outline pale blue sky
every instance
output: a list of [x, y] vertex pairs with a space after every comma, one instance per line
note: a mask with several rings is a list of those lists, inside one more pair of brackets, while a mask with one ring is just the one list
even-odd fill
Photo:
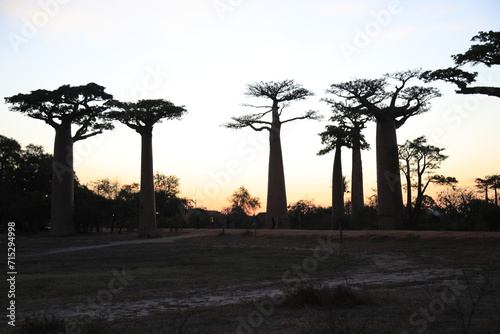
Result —
[[[385, 73], [416, 68], [435, 69], [453, 65], [450, 55], [466, 51], [471, 44], [470, 38], [481, 30], [500, 30], [500, 3], [496, 1], [325, 1], [201, 0], [179, 1], [4, 0], [0, 3], [1, 97], [38, 89], [54, 89], [64, 84], [78, 85], [95, 82], [106, 87], [108, 92], [125, 102], [139, 98], [164, 98], [187, 107], [188, 113], [181, 121], [169, 121], [156, 126], [153, 134], [155, 170], [181, 177], [181, 195], [197, 199], [199, 205], [219, 209], [227, 204], [226, 199], [237, 187], [244, 185], [264, 203], [266, 196], [268, 150], [266, 137], [249, 129], [237, 131], [219, 127], [232, 116], [254, 112], [240, 104], [249, 102], [244, 95], [245, 85], [257, 81], [293, 79], [317, 93], [314, 97], [291, 106], [288, 110], [290, 116], [305, 110], [316, 109], [326, 116], [324, 122], [306, 121], [286, 124], [283, 129], [283, 145], [288, 203], [304, 198], [313, 199], [317, 204], [329, 205], [332, 156], [317, 157], [316, 153], [321, 147], [317, 134], [323, 130], [329, 113], [327, 106], [319, 101], [329, 84], [346, 81], [352, 78], [377, 78]], [[463, 183], [470, 183], [474, 178], [500, 172], [498, 124], [500, 120], [500, 99], [477, 96], [455, 95], [453, 85], [435, 84], [444, 96], [434, 100], [432, 110], [407, 122], [398, 132], [399, 143], [427, 134], [430, 143], [444, 148], [449, 156], [440, 173], [457, 177]], [[117, 123], [115, 130], [76, 144], [75, 169], [82, 183], [104, 178], [116, 179], [122, 183], [139, 181], [140, 135]], [[52, 128], [42, 122], [9, 111], [2, 98], [0, 102], [0, 134], [15, 138], [24, 145], [31, 143], [42, 145], [51, 153], [54, 134]], [[367, 197], [375, 185], [375, 159], [373, 150], [363, 154]], [[500, 86], [500, 69], [478, 67], [480, 83]], [[350, 180], [350, 151], [344, 150], [344, 172]], [[374, 124], [366, 130], [367, 139], [374, 145]]]

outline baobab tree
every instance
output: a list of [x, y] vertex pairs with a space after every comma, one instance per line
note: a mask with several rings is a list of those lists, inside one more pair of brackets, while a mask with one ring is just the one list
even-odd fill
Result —
[[349, 132], [350, 147], [352, 151], [351, 193], [351, 227], [355, 228], [359, 227], [359, 212], [363, 208], [364, 204], [363, 176], [363, 172], [361, 154], [361, 150], [369, 149], [370, 147], [361, 131], [366, 127], [366, 123], [373, 118], [362, 111], [359, 107], [344, 103], [335, 101], [331, 99], [322, 99], [331, 106], [333, 114], [330, 120], [338, 123]]
[[156, 218], [155, 195], [153, 169], [152, 134], [154, 125], [161, 122], [164, 119], [180, 119], [182, 115], [187, 111], [183, 106], [176, 106], [172, 102], [162, 99], [148, 99], [135, 102], [124, 102], [112, 101], [113, 110], [109, 113], [110, 117], [119, 121], [135, 131], [141, 135], [141, 167], [140, 200], [139, 225], [138, 234], [139, 238], [156, 237], [161, 235], [156, 225]]
[[346, 128], [342, 126], [328, 125], [325, 131], [319, 134], [321, 138], [321, 142], [326, 146], [318, 152], [318, 155], [323, 155], [335, 150], [332, 179], [332, 228], [338, 226], [340, 231], [342, 228], [342, 222], [344, 219], [345, 212], [344, 201], [344, 194], [345, 190], [344, 181], [342, 170], [342, 164], [341, 151], [342, 147], [351, 147], [351, 141], [349, 138], [349, 134]]
[[421, 70], [411, 70], [384, 75], [381, 79], [358, 79], [338, 84], [332, 84], [327, 92], [347, 101], [354, 107], [362, 108], [369, 115], [375, 118], [377, 126], [376, 133], [377, 194], [378, 200], [379, 228], [390, 229], [402, 227], [404, 220], [404, 209], [402, 199], [401, 181], [399, 168], [398, 149], [396, 129], [400, 127], [411, 117], [423, 113], [429, 109], [429, 101], [433, 98], [440, 96], [439, 91], [433, 87], [413, 86], [408, 86], [410, 81], [418, 79], [421, 74]]
[[[52, 91], [42, 89], [33, 91], [27, 94], [19, 94], [5, 98], [6, 103], [11, 104], [10, 110], [23, 113], [30, 117], [44, 121], [55, 129], [54, 151], [52, 169], [51, 223], [51, 236], [67, 236], [75, 233], [75, 227], [73, 223], [74, 201], [74, 179], [73, 156], [73, 146], [75, 142], [91, 137], [113, 128], [113, 126], [105, 116], [105, 112], [108, 108], [106, 102], [112, 99], [112, 95], [105, 92], [105, 88], [94, 83], [90, 83], [86, 85], [78, 86], [64, 85]], [[72, 131], [72, 126], [77, 126], [76, 132]]]
[[[233, 129], [239, 129], [249, 127], [256, 131], [268, 130], [269, 134], [270, 149], [269, 154], [268, 185], [266, 221], [269, 224], [274, 219], [277, 228], [289, 228], [289, 222], [287, 212], [287, 206], [286, 191], [281, 144], [281, 126], [286, 123], [297, 120], [306, 119], [320, 119], [316, 111], [307, 111], [303, 115], [283, 120], [281, 118], [284, 108], [288, 106], [290, 102], [302, 100], [314, 95], [310, 90], [304, 88], [293, 80], [285, 80], [276, 82], [259, 82], [247, 85], [246, 95], [250, 97], [262, 98], [270, 100], [270, 104], [256, 106], [252, 105], [246, 105], [252, 107], [269, 109], [261, 113], [257, 113], [241, 116], [234, 116], [230, 118], [234, 121], [223, 126]], [[268, 114], [272, 115], [270, 120], [264, 120]]]
[[489, 31], [489, 32], [481, 31], [470, 40], [478, 43], [471, 46], [465, 53], [451, 56], [457, 66], [433, 71], [426, 71], [422, 73], [422, 78], [427, 81], [440, 80], [455, 84], [459, 89], [455, 92], [458, 94], [479, 94], [500, 97], [500, 87], [484, 86], [480, 86], [470, 87], [469, 85], [476, 81], [477, 76], [477, 72], [468, 72], [458, 68], [466, 64], [475, 65], [482, 64], [488, 67], [495, 65], [500, 65], [500, 32]]

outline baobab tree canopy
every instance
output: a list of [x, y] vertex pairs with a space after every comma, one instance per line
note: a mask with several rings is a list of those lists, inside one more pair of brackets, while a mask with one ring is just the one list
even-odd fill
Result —
[[452, 56], [452, 57], [457, 65], [463, 65], [467, 63], [474, 65], [483, 64], [489, 67], [493, 65], [500, 65], [500, 32], [491, 31], [487, 32], [480, 31], [477, 35], [472, 38], [471, 41], [479, 43], [471, 46], [465, 53]]
[[426, 71], [422, 73], [422, 78], [428, 82], [436, 80], [440, 80], [455, 84], [460, 89], [455, 92], [461, 94], [479, 94], [500, 97], [500, 87], [482, 86], [469, 87], [469, 85], [476, 81], [477, 77], [477, 72], [468, 72], [458, 67], [468, 64], [475, 66], [481, 64], [490, 67], [493, 65], [500, 65], [500, 32], [491, 31], [487, 32], [481, 31], [470, 40], [473, 42], [477, 42], [477, 44], [473, 44], [465, 53], [451, 56], [457, 66], [444, 69], [440, 69], [432, 71]]
[[247, 90], [245, 94], [249, 96], [267, 98], [273, 101], [281, 102], [302, 100], [306, 98], [314, 95], [314, 93], [298, 84], [294, 80], [288, 79], [283, 81], [273, 82], [260, 82], [247, 85]]
[[[271, 100], [271, 105], [261, 105], [257, 106], [248, 104], [243, 104], [249, 107], [270, 109], [261, 113], [257, 113], [240, 116], [234, 116], [230, 118], [235, 122], [223, 124], [226, 128], [240, 129], [246, 127], [250, 127], [257, 131], [267, 130], [271, 131], [273, 121], [279, 122], [279, 125], [292, 121], [302, 119], [318, 119], [318, 115], [317, 111], [306, 111], [304, 115], [284, 120], [279, 118], [282, 114], [284, 108], [288, 106], [287, 102], [302, 100], [314, 95], [314, 93], [298, 84], [293, 80], [284, 80], [277, 82], [260, 82], [247, 85], [246, 95], [250, 97], [263, 98]], [[273, 112], [273, 109], [276, 113], [270, 121], [263, 120], [266, 115]]]
[[42, 120], [56, 129], [62, 124], [72, 124], [80, 126], [73, 137], [73, 141], [81, 140], [102, 132], [103, 130], [112, 129], [113, 125], [105, 117], [104, 113], [108, 108], [105, 103], [110, 100], [114, 96], [105, 92], [105, 87], [93, 83], [86, 84], [88, 85], [76, 86], [64, 85], [53, 91], [42, 89], [33, 91], [28, 94], [19, 94], [5, 98], [6, 102], [11, 104], [10, 110], [23, 113], [30, 117]]
[[364, 112], [374, 117], [378, 120], [388, 117], [394, 119], [396, 123], [396, 128], [402, 126], [409, 117], [420, 114], [428, 110], [429, 106], [428, 102], [432, 99], [441, 95], [436, 88], [420, 86], [408, 86], [410, 80], [418, 80], [422, 72], [421, 70], [407, 70], [409, 71], [398, 72], [385, 74], [381, 79], [356, 79], [351, 81], [338, 84], [332, 84], [328, 92], [346, 100], [353, 104], [352, 108], [357, 107]]
[[111, 105], [115, 108], [113, 111], [109, 113], [110, 117], [117, 120], [140, 133], [144, 131], [151, 131], [154, 124], [159, 123], [164, 119], [180, 119], [187, 110], [182, 106], [177, 106], [168, 100], [160, 99], [149, 99], [147, 100], [140, 100], [136, 102], [128, 102], [112, 101]]

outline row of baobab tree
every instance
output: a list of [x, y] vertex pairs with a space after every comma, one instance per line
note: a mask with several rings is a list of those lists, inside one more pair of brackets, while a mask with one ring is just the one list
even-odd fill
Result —
[[[328, 126], [321, 136], [326, 147], [320, 154], [336, 149], [332, 193], [333, 220], [341, 220], [343, 211], [343, 184], [340, 163], [340, 148], [345, 145], [353, 149], [352, 199], [353, 212], [363, 206], [362, 177], [360, 150], [367, 145], [361, 133], [366, 122], [374, 120], [376, 124], [376, 159], [379, 227], [386, 229], [402, 228], [406, 221], [403, 203], [396, 131], [411, 117], [429, 111], [431, 99], [441, 96], [437, 88], [413, 84], [423, 81], [443, 80], [457, 84], [459, 94], [483, 94], [500, 97], [500, 87], [467, 87], [476, 79], [476, 73], [469, 73], [457, 67], [461, 65], [482, 63], [488, 66], [500, 64], [500, 32], [479, 32], [472, 40], [480, 42], [463, 54], [453, 56], [457, 66], [449, 69], [433, 71], [411, 70], [387, 74], [377, 79], [355, 79], [347, 82], [332, 84], [326, 91], [334, 97], [323, 100], [332, 107], [334, 125]], [[184, 106], [178, 106], [164, 99], [154, 99], [125, 102], [118, 101], [101, 86], [94, 83], [80, 86], [64, 85], [53, 91], [42, 89], [5, 98], [12, 111], [21, 112], [33, 118], [42, 120], [55, 129], [52, 181], [51, 214], [51, 233], [55, 236], [71, 235], [75, 232], [73, 222], [74, 194], [73, 144], [113, 128], [113, 121], [119, 121], [140, 134], [142, 142], [141, 151], [141, 176], [139, 237], [152, 237], [160, 235], [156, 225], [153, 176], [152, 137], [153, 126], [165, 119], [179, 119], [187, 112]], [[248, 127], [256, 131], [268, 131], [270, 142], [266, 218], [267, 222], [275, 221], [277, 229], [289, 227], [281, 145], [281, 125], [295, 120], [320, 118], [318, 112], [311, 110], [300, 116], [283, 119], [283, 111], [291, 102], [305, 99], [315, 94], [291, 79], [275, 82], [259, 82], [247, 85], [246, 96], [264, 99], [269, 103], [251, 107], [264, 108], [263, 112], [234, 117], [225, 127], [239, 129]]]

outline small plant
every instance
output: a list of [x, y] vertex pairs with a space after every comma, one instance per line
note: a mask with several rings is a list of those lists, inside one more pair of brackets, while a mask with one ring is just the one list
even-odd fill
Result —
[[477, 283], [471, 280], [464, 269], [462, 269], [462, 272], [467, 289], [467, 297], [469, 300], [468, 306], [465, 302], [457, 304], [457, 310], [460, 316], [461, 321], [463, 329], [463, 333], [470, 333], [472, 328], [472, 322], [476, 315], [479, 305], [483, 299], [483, 298], [487, 296], [488, 289], [491, 283], [494, 273], [494, 264], [492, 264], [491, 268], [486, 271], [482, 282]]

